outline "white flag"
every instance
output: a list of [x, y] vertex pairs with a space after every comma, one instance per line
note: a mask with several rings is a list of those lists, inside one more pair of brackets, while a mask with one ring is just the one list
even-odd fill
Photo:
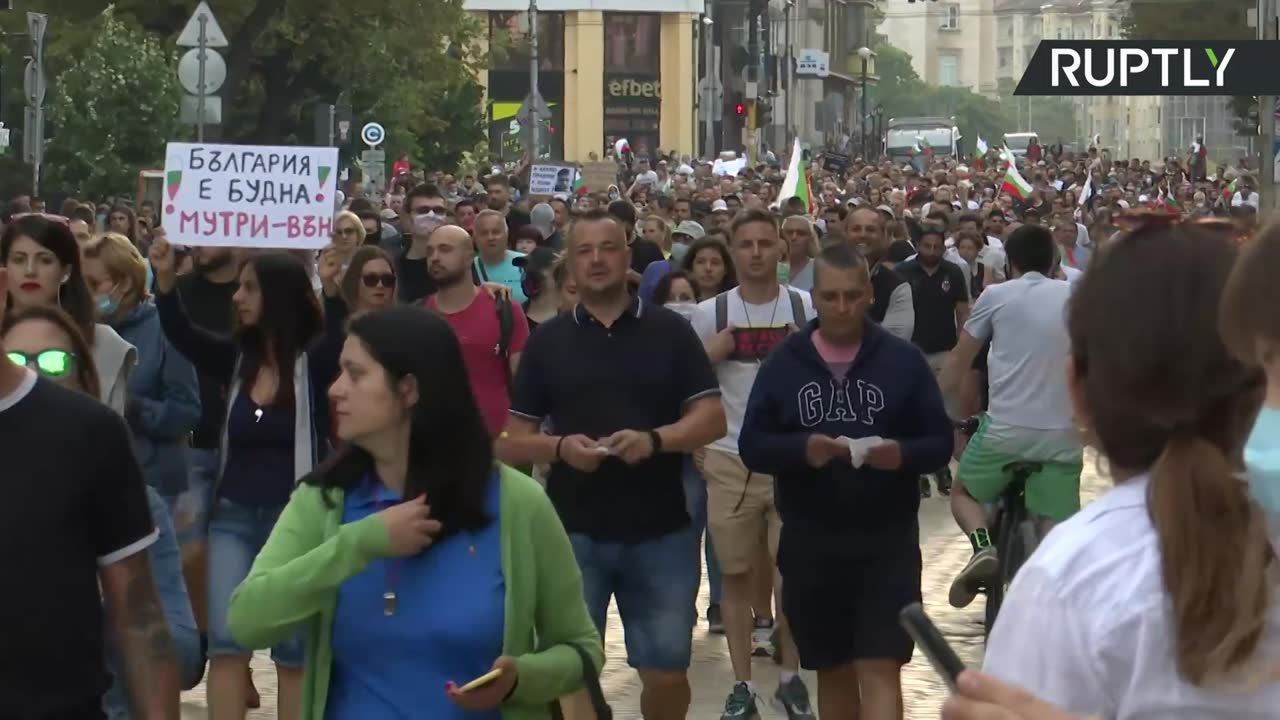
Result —
[[979, 135], [976, 140], [976, 148], [979, 155], [984, 155], [989, 151], [989, 147], [985, 140]]

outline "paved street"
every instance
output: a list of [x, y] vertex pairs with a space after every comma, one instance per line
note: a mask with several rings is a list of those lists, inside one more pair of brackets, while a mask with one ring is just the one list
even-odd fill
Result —
[[[952, 609], [945, 599], [950, 580], [969, 558], [969, 542], [958, 533], [945, 499], [936, 496], [922, 502], [920, 518], [924, 573], [923, 584], [926, 609], [964, 661], [974, 666], [980, 665], [982, 654], [981, 599], [965, 611]], [[692, 674], [693, 704], [689, 717], [699, 720], [718, 717], [733, 680], [724, 637], [707, 634], [703, 623], [695, 632]], [[636, 674], [626, 666], [621, 624], [615, 612], [611, 612], [607, 634], [608, 661], [601, 681], [618, 720], [639, 720], [639, 683]], [[919, 651], [904, 672], [903, 679], [907, 718], [937, 718], [946, 693], [944, 685]], [[265, 653], [254, 659], [255, 679], [262, 694], [263, 708], [249, 713], [250, 720], [274, 719], [274, 672]], [[777, 684], [777, 667], [766, 658], [754, 661], [755, 682], [761, 695], [770, 698]], [[1086, 455], [1083, 493], [1087, 502], [1106, 488], [1106, 480], [1098, 476], [1092, 453]], [[204, 686], [183, 695], [183, 718], [191, 720], [205, 717]], [[761, 708], [764, 719], [785, 718], [785, 713], [766, 702]], [[701, 611], [707, 606], [705, 582], [698, 605]], [[817, 686], [811, 677], [805, 677], [813, 694]]]

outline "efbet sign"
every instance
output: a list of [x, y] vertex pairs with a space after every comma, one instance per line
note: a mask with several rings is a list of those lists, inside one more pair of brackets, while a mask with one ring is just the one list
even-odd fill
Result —
[[657, 80], [644, 80], [633, 78], [610, 79], [606, 84], [607, 93], [611, 98], [628, 99], [661, 99], [661, 82]]
[[1147, 41], [1041, 41], [1015, 91], [1015, 95], [1130, 95], [1280, 95], [1280, 74], [1274, 73], [1275, 41], [1196, 42], [1178, 43]]

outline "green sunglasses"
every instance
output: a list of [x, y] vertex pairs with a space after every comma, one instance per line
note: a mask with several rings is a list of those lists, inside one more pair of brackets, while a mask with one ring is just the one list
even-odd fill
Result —
[[17, 351], [8, 351], [7, 356], [10, 361], [20, 366], [33, 368], [46, 377], [57, 379], [64, 378], [73, 371], [75, 355], [68, 351], [56, 348], [43, 350], [37, 353], [30, 354]]

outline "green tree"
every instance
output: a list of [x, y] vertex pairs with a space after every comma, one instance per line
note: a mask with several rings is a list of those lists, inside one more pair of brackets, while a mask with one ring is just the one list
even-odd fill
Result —
[[[463, 100], [477, 95], [474, 79], [487, 60], [478, 47], [488, 28], [456, 0], [364, 0], [354, 5], [348, 0], [220, 0], [214, 5], [219, 23], [230, 41], [222, 50], [229, 74], [222, 90], [224, 121], [209, 137], [241, 143], [314, 144], [314, 104], [335, 102], [342, 91], [349, 94], [355, 127], [373, 119], [387, 127], [386, 155], [393, 158], [406, 151], [419, 167], [429, 157], [454, 158], [483, 138], [483, 109], [477, 100], [469, 118]], [[109, 0], [29, 0], [26, 8], [48, 12], [52, 19], [50, 44], [54, 62], [68, 50], [86, 42], [86, 29], [73, 18], [93, 16], [107, 6]], [[115, 0], [116, 16], [132, 19], [167, 46], [176, 38], [193, 10], [194, 0]]]
[[174, 55], [132, 23], [119, 19], [109, 7], [98, 19], [92, 40], [74, 61], [52, 83], [48, 113], [52, 138], [47, 148], [45, 170], [49, 186], [80, 195], [98, 197], [125, 192], [134, 187], [139, 169], [162, 166], [166, 141], [178, 139], [183, 131], [178, 119], [181, 90], [176, 77]]

